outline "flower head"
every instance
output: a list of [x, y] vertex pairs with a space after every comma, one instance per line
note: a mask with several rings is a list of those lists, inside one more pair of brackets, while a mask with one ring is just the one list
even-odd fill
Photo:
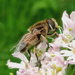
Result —
[[[20, 70], [17, 71], [17, 75], [61, 75], [65, 74], [65, 70], [68, 66], [68, 64], [75, 64], [75, 22], [74, 24], [75, 20], [75, 12], [72, 12], [70, 16], [66, 13], [66, 12], [65, 10], [62, 17], [63, 27], [63, 33], [60, 33], [58, 38], [55, 38], [53, 42], [49, 43], [49, 47], [47, 52], [46, 50], [47, 48], [47, 45], [45, 41], [44, 41], [38, 45], [34, 51], [36, 52], [31, 52], [31, 57], [29, 61], [26, 56], [23, 54], [19, 52], [16, 52], [12, 54], [15, 57], [19, 58], [21, 61], [21, 63], [17, 63], [11, 62], [9, 59], [7, 62], [8, 67], [12, 68], [16, 68]], [[66, 60], [65, 58], [66, 56]]]

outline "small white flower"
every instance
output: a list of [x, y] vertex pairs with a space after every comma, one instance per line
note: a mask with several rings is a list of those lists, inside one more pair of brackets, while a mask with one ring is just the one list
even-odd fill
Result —
[[[69, 36], [72, 38], [70, 39], [74, 39], [75, 37], [75, 12], [72, 12], [70, 16], [70, 19], [67, 13], [66, 12], [65, 10], [62, 17], [63, 26], [64, 30], [65, 33], [66, 30], [69, 31]], [[68, 35], [68, 34], [67, 33], [67, 35]]]
[[[34, 67], [36, 64], [37, 60], [35, 55], [33, 54], [31, 54], [31, 58], [30, 63], [28, 60], [25, 55], [19, 52], [14, 53], [12, 54], [13, 56], [18, 58], [22, 60], [22, 62], [20, 63], [14, 63], [9, 60], [8, 61], [7, 63], [8, 67], [13, 68], [20, 68], [24, 69], [22, 68]], [[34, 62], [33, 63], [33, 61], [34, 61]], [[16, 65], [16, 66], [15, 67], [15, 65]]]
[[16, 52], [12, 54], [13, 56], [18, 58], [25, 62], [26, 63], [28, 63], [28, 61], [25, 55], [19, 52]]
[[55, 39], [54, 44], [58, 47], [69, 47], [67, 46], [69, 42], [69, 40], [63, 36], [63, 34], [60, 34], [58, 38]]
[[61, 53], [63, 57], [67, 57], [67, 60], [69, 64], [75, 64], [75, 48], [72, 49], [74, 50], [69, 51], [67, 50], [63, 50], [59, 53]]

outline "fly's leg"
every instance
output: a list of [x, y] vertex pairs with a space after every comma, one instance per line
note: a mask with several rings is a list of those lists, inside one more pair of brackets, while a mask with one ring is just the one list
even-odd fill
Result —
[[28, 51], [29, 57], [29, 61], [30, 63], [31, 55], [31, 54], [29, 50]]
[[42, 40], [44, 40], [47, 44], [48, 42], [48, 41], [42, 34], [41, 36]]
[[58, 37], [59, 37], [59, 35], [56, 31], [55, 33], [55, 36]]
[[35, 55], [37, 59], [37, 64], [40, 69], [40, 60], [39, 60], [36, 52], [35, 51]]
[[55, 35], [56, 37], [60, 37], [59, 36], [57, 32], [52, 33], [54, 34], [46, 34], [51, 36]]
[[37, 61], [37, 67], [38, 65], [40, 69], [40, 62], [37, 55], [37, 51], [36, 51], [34, 46], [34, 51]]

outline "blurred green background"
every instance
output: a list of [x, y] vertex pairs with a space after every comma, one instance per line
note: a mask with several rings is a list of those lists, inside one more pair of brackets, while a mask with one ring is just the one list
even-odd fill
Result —
[[[13, 46], [17, 44], [17, 43], [26, 32], [27, 34], [27, 29], [32, 25], [37, 22], [41, 20], [43, 20], [47, 18], [55, 18], [60, 26], [61, 25], [62, 25], [61, 19], [63, 11], [66, 10], [69, 15], [72, 11], [75, 11], [75, 0], [0, 0], [0, 75], [9, 75], [11, 71], [12, 73], [13, 71], [14, 75], [16, 75], [16, 69], [9, 69], [6, 65], [8, 59], [11, 59], [11, 61], [20, 62], [20, 60], [16, 58], [12, 57], [12, 55], [10, 55], [14, 52], [12, 51], [9, 50], [13, 47]], [[67, 75], [75, 75], [75, 66], [71, 65], [73, 66], [69, 65], [69, 67], [66, 71]]]

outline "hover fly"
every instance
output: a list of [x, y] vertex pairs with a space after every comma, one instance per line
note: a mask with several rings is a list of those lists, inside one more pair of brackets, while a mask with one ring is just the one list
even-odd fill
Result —
[[[58, 36], [58, 35], [56, 31], [57, 31], [58, 25], [55, 19], [45, 19], [45, 20], [38, 22], [33, 25], [29, 28], [29, 33], [25, 34], [22, 38], [18, 44], [16, 48], [16, 51], [19, 51], [23, 53], [27, 51], [28, 51], [29, 55], [30, 54], [29, 49], [33, 44], [35, 47], [43, 40], [47, 42], [48, 42], [46, 38], [48, 35], [51, 36], [56, 35], [57, 38]], [[51, 34], [51, 32], [52, 32], [52, 33]]]

